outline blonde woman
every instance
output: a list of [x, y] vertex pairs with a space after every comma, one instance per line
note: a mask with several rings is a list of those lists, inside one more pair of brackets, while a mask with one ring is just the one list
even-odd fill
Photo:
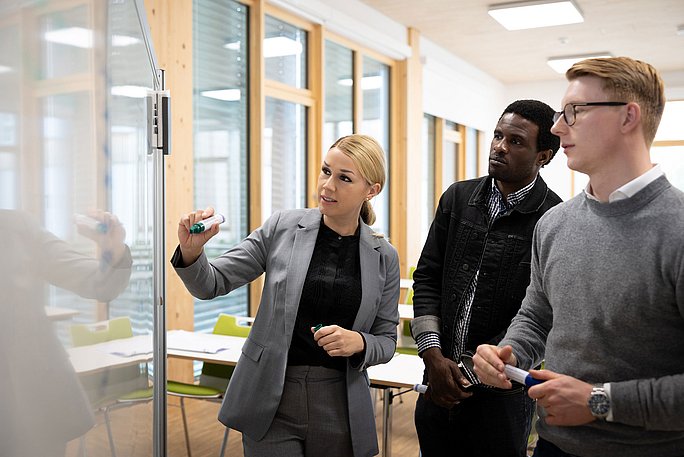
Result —
[[369, 201], [383, 189], [386, 177], [383, 150], [373, 138], [362, 135], [351, 135], [339, 139], [324, 156], [317, 187], [320, 207], [276, 212], [261, 226], [235, 247], [210, 262], [203, 253], [203, 245], [219, 231], [217, 224], [205, 233], [190, 235], [189, 230], [194, 223], [213, 215], [213, 209], [199, 210], [181, 217], [178, 230], [180, 244], [171, 262], [190, 292], [198, 298], [207, 299], [228, 293], [265, 273], [265, 282], [258, 313], [227, 391], [219, 416], [221, 423], [242, 432], [245, 457], [286, 456], [372, 456], [378, 453], [376, 430], [366, 367], [389, 361], [395, 351], [398, 319], [399, 269], [397, 252], [382, 236], [373, 232], [369, 226], [376, 219]]

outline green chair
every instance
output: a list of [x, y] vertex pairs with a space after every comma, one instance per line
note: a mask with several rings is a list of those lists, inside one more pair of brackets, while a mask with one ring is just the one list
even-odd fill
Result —
[[[80, 375], [79, 379], [94, 409], [103, 411], [104, 420], [107, 431], [110, 449], [112, 456], [117, 456], [112, 432], [109, 413], [114, 409], [125, 406], [129, 406], [152, 400], [154, 390], [149, 385], [146, 367], [142, 370], [139, 364], [106, 370], [102, 372]], [[131, 321], [129, 317], [123, 317], [90, 324], [75, 324], [70, 327], [72, 343], [74, 347], [98, 344], [119, 339], [129, 338], [133, 336]]]
[[[235, 368], [234, 366], [204, 362], [198, 384], [183, 383], [174, 381], [167, 381], [167, 391], [169, 395], [180, 397], [180, 404], [184, 429], [188, 457], [192, 457], [184, 402], [186, 398], [221, 402], [231, 376]], [[245, 337], [249, 336], [250, 326], [240, 323], [237, 319], [242, 319], [248, 323], [247, 319], [225, 314], [220, 314], [213, 330], [214, 334]], [[226, 426], [220, 452], [220, 456], [224, 455], [227, 444], [229, 430]]]

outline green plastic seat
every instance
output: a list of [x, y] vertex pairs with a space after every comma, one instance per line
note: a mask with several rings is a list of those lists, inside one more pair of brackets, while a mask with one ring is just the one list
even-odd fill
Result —
[[[198, 384], [167, 381], [167, 391], [169, 395], [180, 397], [180, 403], [188, 457], [191, 457], [191, 449], [184, 400], [187, 398], [220, 402], [224, 394], [235, 368], [235, 366], [204, 362]], [[246, 338], [249, 334], [250, 326], [238, 323], [239, 317], [220, 313], [212, 333], [216, 334], [241, 337]], [[220, 452], [223, 457], [227, 443], [229, 430], [226, 426]]]

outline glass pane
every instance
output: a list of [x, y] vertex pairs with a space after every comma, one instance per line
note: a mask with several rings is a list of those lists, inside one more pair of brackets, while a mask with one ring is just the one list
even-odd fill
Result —
[[443, 139], [442, 176], [442, 192], [444, 192], [451, 184], [457, 180], [459, 175], [458, 170], [459, 161], [458, 161], [460, 138], [460, 134], [457, 124], [449, 121], [445, 121]]
[[274, 211], [295, 208], [304, 208], [306, 204], [306, 124], [307, 110], [305, 106], [268, 97], [267, 96], [265, 108], [265, 126], [263, 134], [261, 163], [262, 207], [262, 221], [266, 220]]
[[[226, 217], [227, 222], [222, 225], [219, 234], [210, 240], [205, 249], [209, 259], [217, 256], [243, 239], [248, 233], [248, 142], [247, 133], [248, 112], [247, 67], [249, 46], [247, 28], [248, 8], [236, 1], [214, 0], [194, 0], [193, 8], [194, 152], [194, 208], [212, 206]], [[246, 286], [214, 300], [194, 300], [194, 323], [196, 331], [211, 332], [220, 312], [246, 316], [248, 309], [248, 287]], [[230, 31], [230, 37], [226, 40], [226, 30]]]
[[[57, 78], [80, 73], [85, 73], [89, 71], [89, 65], [95, 38], [93, 31], [93, 27], [88, 24], [89, 9], [85, 6], [79, 6], [74, 8], [59, 10], [40, 17], [40, 27], [42, 51], [42, 56], [41, 74], [43, 79]], [[65, 2], [51, 2], [55, 3], [67, 3]], [[69, 62], [68, 66], [63, 64]]]
[[[363, 122], [358, 132], [372, 136], [381, 144], [385, 153], [386, 162], [389, 170], [390, 162], [389, 140], [390, 110], [390, 67], [364, 55], [363, 62], [363, 75], [361, 84], [363, 103]], [[389, 207], [391, 187], [391, 178], [388, 173], [388, 178], [384, 189], [372, 202], [376, 217], [376, 221], [373, 227], [376, 231], [389, 236]]]
[[420, 186], [420, 192], [421, 212], [420, 216], [421, 238], [423, 241], [427, 239], [428, 232], [434, 216], [435, 202], [435, 117], [425, 114], [423, 118], [422, 129], [423, 146], [421, 167], [423, 172], [421, 177]]
[[478, 130], [470, 127], [466, 127], [466, 175], [466, 179], [476, 178], [478, 175], [477, 165], [478, 161], [478, 136], [479, 138]]
[[21, 28], [17, 23], [10, 22], [0, 27], [0, 88], [3, 89], [0, 98], [0, 208], [7, 209], [16, 209], [19, 204], [19, 175], [19, 118], [21, 107], [21, 91], [17, 89], [21, 88], [21, 62], [22, 58], [19, 35]]
[[[151, 348], [152, 314], [152, 233], [149, 162], [146, 135], [146, 93], [152, 86], [153, 73], [146, 53], [133, 0], [103, 2], [93, 9], [89, 1], [6, 2], [0, 10], [0, 175], [0, 237], [3, 253], [0, 271], [0, 376], [3, 380], [0, 403], [0, 455], [17, 456], [79, 455], [81, 443], [84, 456], [111, 456], [107, 430], [110, 425], [118, 455], [152, 455], [152, 412], [150, 407], [116, 408], [105, 421], [102, 408], [114, 405], [121, 396], [151, 384], [151, 372], [146, 363]], [[122, 338], [134, 335], [141, 340], [141, 358], [130, 359], [93, 344], [101, 338]], [[123, 317], [110, 327], [105, 321], [115, 317]]]
[[263, 50], [265, 61], [265, 74], [267, 79], [278, 81], [299, 88], [307, 88], [307, 32], [279, 19], [266, 15], [265, 20], [265, 37], [263, 45]]
[[323, 155], [338, 138], [354, 133], [353, 132], [353, 54], [352, 50], [330, 41], [325, 41], [325, 104], [323, 139]]

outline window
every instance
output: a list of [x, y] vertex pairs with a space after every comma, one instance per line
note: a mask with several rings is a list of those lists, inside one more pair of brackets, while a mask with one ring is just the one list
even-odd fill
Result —
[[420, 182], [420, 195], [421, 209], [420, 218], [421, 240], [426, 241], [430, 226], [434, 217], [434, 212], [436, 208], [435, 183], [435, 153], [436, 149], [435, 138], [435, 128], [436, 120], [433, 116], [424, 113], [422, 127], [422, 161], [421, 166], [422, 174]]
[[363, 56], [363, 77], [360, 82], [363, 102], [363, 121], [357, 132], [372, 136], [379, 142], [383, 149], [387, 166], [387, 179], [383, 191], [371, 201], [376, 215], [376, 221], [372, 228], [381, 233], [390, 234], [389, 208], [390, 204], [391, 179], [389, 175], [390, 159], [390, 141], [389, 134], [390, 116], [389, 112], [390, 108], [389, 100], [390, 92], [389, 84], [390, 72], [389, 66], [367, 56]]
[[353, 50], [326, 39], [325, 46], [325, 104], [323, 139], [323, 155], [326, 151], [339, 138], [353, 133]]
[[[224, 0], [195, 0], [193, 6], [193, 53], [194, 197], [195, 209], [211, 206], [226, 217], [226, 221], [221, 227], [219, 234], [206, 245], [206, 253], [209, 258], [216, 257], [242, 240], [248, 233], [249, 220], [248, 207], [248, 56], [249, 46], [247, 25], [249, 8], [236, 1]], [[246, 316], [248, 309], [248, 287], [245, 286], [227, 295], [210, 300], [194, 300], [194, 326], [197, 331], [211, 331], [220, 312]]]
[[461, 161], [461, 146], [462, 140], [459, 125], [450, 121], [444, 121], [442, 161], [442, 192], [446, 190], [452, 183], [458, 181], [461, 177], [462, 168]]
[[313, 97], [308, 88], [308, 61], [309, 31], [273, 15], [266, 15], [263, 48], [263, 54], [265, 69], [265, 108], [260, 161], [261, 165], [261, 222], [265, 221], [274, 211], [280, 210], [307, 207], [307, 161], [309, 150], [308, 138], [310, 118], [310, 108], [313, 104]]

